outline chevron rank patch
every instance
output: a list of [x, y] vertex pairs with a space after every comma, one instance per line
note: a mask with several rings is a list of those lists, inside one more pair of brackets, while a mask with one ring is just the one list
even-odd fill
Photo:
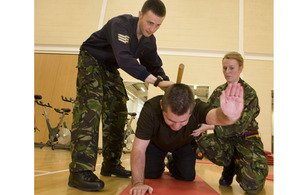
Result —
[[126, 44], [127, 43], [129, 42], [129, 36], [126, 35], [118, 34], [118, 40]]

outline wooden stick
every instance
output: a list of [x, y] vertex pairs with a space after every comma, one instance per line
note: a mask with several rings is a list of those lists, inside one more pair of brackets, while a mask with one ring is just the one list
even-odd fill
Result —
[[182, 77], [183, 76], [184, 64], [180, 64], [178, 70], [177, 81], [176, 82], [177, 84], [181, 83]]

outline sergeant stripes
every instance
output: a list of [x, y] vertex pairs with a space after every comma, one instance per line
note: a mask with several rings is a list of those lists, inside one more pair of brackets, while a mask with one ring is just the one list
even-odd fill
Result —
[[126, 35], [118, 34], [118, 40], [126, 44], [127, 43], [129, 42], [129, 36]]

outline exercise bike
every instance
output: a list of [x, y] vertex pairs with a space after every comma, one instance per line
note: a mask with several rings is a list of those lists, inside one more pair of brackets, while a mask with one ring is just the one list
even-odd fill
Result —
[[126, 127], [124, 134], [124, 137], [123, 148], [127, 149], [122, 151], [124, 152], [122, 153], [130, 153], [132, 149], [133, 144], [135, 136], [135, 134], [131, 125], [133, 120], [135, 119], [136, 115], [136, 113], [134, 112], [130, 113], [127, 114], [131, 117], [129, 118], [127, 118]]
[[60, 114], [60, 119], [58, 123], [55, 127], [52, 127], [47, 113], [47, 109], [45, 108], [52, 108], [52, 106], [48, 103], [49, 104], [44, 104], [40, 99], [39, 101], [39, 97], [35, 95], [35, 103], [43, 107], [43, 110], [46, 121], [47, 126], [49, 133], [49, 139], [46, 144], [42, 143], [35, 143], [35, 146], [38, 147], [42, 148], [44, 146], [49, 146], [54, 150], [55, 148], [60, 149], [70, 149], [71, 132], [70, 132], [64, 119], [64, 116], [68, 114], [71, 110], [69, 108], [65, 108], [57, 109], [59, 108], [54, 108], [55, 111]]
[[[34, 95], [35, 103], [38, 102], [36, 101], [42, 99], [42, 96], [40, 95]], [[36, 125], [36, 124], [35, 121], [36, 123], [35, 117], [34, 115], [34, 132], [39, 131], [40, 131]], [[33, 105], [35, 106], [35, 104]]]
[[73, 97], [71, 97], [68, 99], [67, 97], [61, 96], [61, 99], [66, 102], [72, 103], [73, 108], [74, 106], [74, 101], [75, 101]]

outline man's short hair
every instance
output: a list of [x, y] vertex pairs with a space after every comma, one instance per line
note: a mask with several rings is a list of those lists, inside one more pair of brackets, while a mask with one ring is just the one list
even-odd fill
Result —
[[185, 114], [190, 108], [190, 112], [191, 114], [195, 105], [194, 95], [193, 92], [189, 86], [184, 84], [174, 84], [168, 88], [165, 93], [162, 99], [162, 103], [163, 111], [166, 112], [169, 106], [170, 108], [172, 113], [176, 114], [177, 115], [181, 115]]
[[163, 17], [166, 15], [166, 9], [164, 3], [160, 0], [147, 0], [144, 4], [141, 11], [142, 11], [142, 14], [144, 14], [148, 12], [150, 10], [155, 14], [158, 16]]

